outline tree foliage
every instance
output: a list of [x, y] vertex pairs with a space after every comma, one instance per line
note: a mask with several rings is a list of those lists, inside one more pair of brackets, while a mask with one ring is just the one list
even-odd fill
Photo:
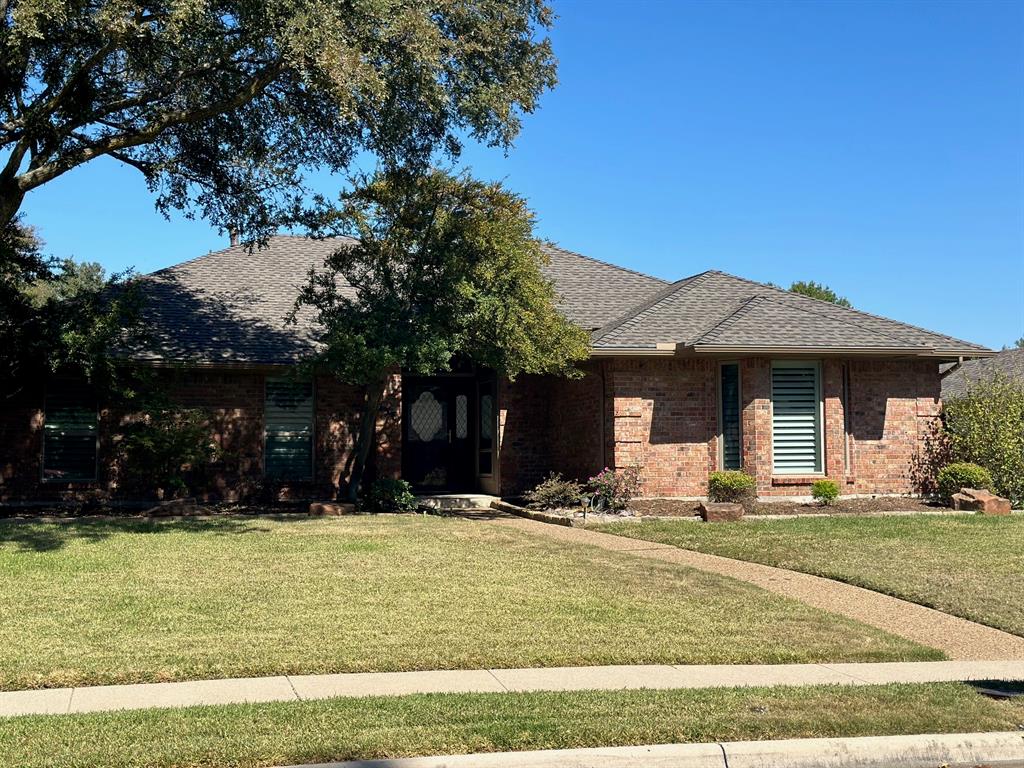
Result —
[[457, 154], [462, 136], [506, 147], [518, 132], [520, 113], [533, 111], [541, 92], [555, 83], [555, 65], [548, 39], [542, 37], [553, 16], [542, 0], [220, 0], [163, 0], [142, 4], [120, 0], [0, 0], [0, 224], [14, 220], [26, 193], [87, 162], [106, 155], [139, 170], [155, 193], [160, 209], [182, 208], [256, 239], [270, 233], [302, 201], [302, 168], [345, 169], [359, 151], [369, 151], [387, 162], [424, 162], [438, 149]]
[[970, 382], [967, 392], [962, 396], [949, 399], [944, 404], [946, 434], [952, 459], [961, 462], [970, 462], [985, 468], [990, 473], [996, 492], [1010, 499], [1017, 506], [1024, 505], [1024, 384], [999, 373], [991, 377]]
[[42, 255], [43, 243], [34, 231], [16, 220], [0, 226], [0, 385], [0, 401], [15, 395], [52, 372], [71, 373], [85, 377], [101, 388], [117, 387], [117, 365], [111, 351], [143, 332], [138, 323], [139, 298], [128, 276], [116, 275], [108, 279], [96, 264], [78, 264], [72, 260], [56, 262]]
[[512, 377], [522, 373], [573, 374], [575, 362], [588, 355], [588, 335], [557, 312], [555, 288], [540, 272], [545, 257], [532, 233], [534, 219], [523, 200], [497, 185], [434, 170], [424, 173], [399, 168], [363, 180], [342, 198], [339, 208], [325, 225], [329, 232], [356, 238], [337, 249], [320, 270], [313, 270], [297, 301], [296, 311], [312, 311], [324, 349], [315, 363], [346, 382], [366, 387], [366, 408], [362, 416], [349, 492], [354, 498], [372, 442], [375, 419], [388, 372], [399, 369], [420, 375], [448, 371], [454, 358], [467, 359]]
[[832, 303], [840, 306], [849, 308], [853, 305], [844, 297], [839, 296], [834, 290], [824, 284], [819, 283], [813, 281], [796, 281], [791, 284], [789, 291], [795, 293], [807, 296]]

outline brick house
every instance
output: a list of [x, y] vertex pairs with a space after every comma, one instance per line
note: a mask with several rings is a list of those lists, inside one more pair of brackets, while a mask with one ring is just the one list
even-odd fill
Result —
[[[371, 474], [406, 477], [422, 492], [480, 491], [513, 496], [554, 470], [582, 479], [604, 467], [640, 466], [646, 496], [701, 496], [712, 469], [742, 469], [756, 476], [760, 496], [806, 496], [814, 478], [833, 477], [846, 494], [904, 494], [914, 492], [911, 465], [940, 409], [940, 363], [992, 354], [984, 347], [712, 270], [672, 283], [549, 246], [546, 272], [557, 288], [565, 315], [592, 333], [592, 354], [580, 379], [522, 376], [513, 381], [469, 365], [446, 376], [416, 377], [394, 373], [379, 421]], [[159, 369], [176, 401], [208, 411], [212, 437], [233, 460], [212, 468], [208, 497], [234, 498], [269, 478], [292, 496], [325, 496], [345, 483], [360, 393], [324, 375], [305, 382], [287, 374], [314, 346], [310, 316], [300, 316], [298, 326], [283, 321], [309, 268], [319, 264], [336, 243], [280, 235], [255, 254], [237, 245], [143, 277], [148, 325], [157, 343], [140, 357]], [[111, 490], [109, 455], [120, 418], [78, 386], [53, 382], [0, 408], [0, 500], [52, 498]]]

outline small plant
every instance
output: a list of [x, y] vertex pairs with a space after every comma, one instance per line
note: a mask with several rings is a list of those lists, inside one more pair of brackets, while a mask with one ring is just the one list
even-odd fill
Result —
[[416, 498], [412, 492], [410, 484], [405, 480], [392, 478], [380, 478], [373, 483], [367, 496], [367, 506], [370, 510], [389, 513], [408, 512], [416, 509]]
[[596, 510], [622, 511], [628, 508], [629, 502], [639, 493], [641, 485], [640, 466], [630, 466], [617, 471], [606, 468], [588, 480], [587, 487], [591, 494], [590, 506]]
[[581, 505], [584, 492], [583, 486], [575, 481], [564, 479], [560, 473], [552, 472], [549, 476], [530, 491], [525, 494], [526, 499], [531, 507], [544, 510], [575, 508]]
[[814, 499], [825, 506], [830, 506], [834, 504], [839, 497], [840, 493], [839, 485], [833, 480], [823, 479], [815, 481], [812, 485], [811, 493]]
[[753, 476], [745, 472], [736, 470], [710, 472], [708, 482], [708, 499], [713, 502], [728, 502], [741, 504], [747, 512], [751, 511], [756, 498], [756, 481]]
[[941, 500], [946, 504], [951, 504], [952, 496], [963, 488], [968, 488], [992, 490], [993, 486], [992, 477], [988, 470], [976, 464], [964, 462], [956, 462], [948, 465], [939, 470], [937, 481], [938, 489]]

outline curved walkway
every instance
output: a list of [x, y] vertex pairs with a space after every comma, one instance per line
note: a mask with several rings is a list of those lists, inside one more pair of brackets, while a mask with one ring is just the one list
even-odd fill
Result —
[[516, 517], [494, 520], [492, 524], [507, 525], [539, 535], [577, 544], [588, 544], [610, 550], [681, 565], [730, 577], [750, 583], [767, 590], [884, 630], [890, 633], [942, 651], [952, 660], [1024, 660], [1024, 638], [910, 602], [859, 587], [825, 578], [765, 565], [682, 549], [671, 545], [643, 541], [585, 529], [553, 525]]

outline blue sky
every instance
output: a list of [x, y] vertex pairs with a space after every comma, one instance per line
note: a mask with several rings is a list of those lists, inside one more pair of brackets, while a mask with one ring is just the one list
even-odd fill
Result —
[[[555, 0], [558, 17], [552, 37], [560, 64], [560, 85], [543, 99], [510, 154], [469, 146], [462, 160], [482, 177], [500, 179], [529, 200], [539, 219], [538, 234], [567, 248], [672, 280], [711, 268], [778, 284], [809, 278], [830, 284], [859, 308], [996, 347], [1024, 335], [1024, 3], [754, 2], [594, 2]], [[144, 273], [225, 245], [225, 239], [203, 222], [161, 218], [138, 173], [105, 159], [75, 171], [29, 196], [25, 209], [55, 255], [102, 262], [110, 271], [132, 266]]]

